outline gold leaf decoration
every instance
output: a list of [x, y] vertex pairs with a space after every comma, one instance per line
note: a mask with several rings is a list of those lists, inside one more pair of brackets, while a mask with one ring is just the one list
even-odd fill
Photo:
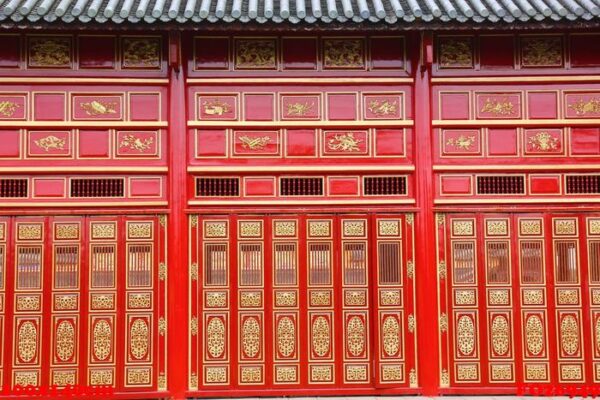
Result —
[[242, 143], [242, 147], [251, 150], [260, 150], [264, 149], [271, 140], [270, 136], [256, 137], [244, 136], [240, 136], [239, 139]]
[[132, 134], [127, 134], [129, 135], [124, 135], [119, 145], [120, 148], [128, 148], [132, 150], [136, 150], [142, 152], [150, 148], [154, 142], [154, 138], [151, 137], [143, 140], [137, 136]]
[[576, 101], [567, 106], [576, 112], [574, 113], [579, 116], [583, 116], [589, 114], [600, 114], [600, 98], [593, 98], [586, 101], [581, 98]]
[[392, 115], [396, 114], [397, 110], [397, 101], [379, 100], [371, 100], [368, 106], [368, 110], [373, 114], [379, 116], [383, 116]]
[[14, 102], [10, 101], [1, 101], [0, 104], [0, 115], [4, 116], [5, 117], [9, 117], [13, 116], [16, 111], [20, 106], [20, 105]]
[[353, 133], [350, 132], [345, 134], [337, 134], [332, 138], [328, 140], [328, 148], [333, 151], [352, 152], [360, 151], [359, 144], [364, 141], [361, 139], [355, 138]]
[[448, 39], [441, 42], [440, 44], [439, 63], [441, 68], [471, 68], [473, 64], [472, 44], [470, 39]]
[[160, 40], [152, 38], [125, 38], [123, 41], [123, 66], [126, 68], [156, 68], [160, 67]]
[[527, 66], [543, 67], [552, 66], [558, 66], [562, 65], [563, 57], [563, 52], [562, 39], [559, 37], [530, 37], [522, 39], [522, 65]]
[[361, 68], [364, 66], [363, 45], [360, 39], [351, 40], [341, 39], [337, 39], [333, 40], [324, 40], [324, 63], [325, 67], [338, 68]]
[[87, 115], [92, 116], [116, 114], [116, 107], [119, 105], [115, 102], [107, 102], [95, 100], [90, 102], [81, 103], [80, 106], [85, 112]]
[[439, 318], [439, 328], [442, 333], [447, 331], [448, 329], [448, 317], [446, 313], [442, 313]]
[[52, 149], [63, 150], [65, 145], [65, 139], [61, 139], [53, 135], [50, 135], [40, 139], [35, 140], [35, 144], [39, 147], [43, 149], [48, 152]]
[[464, 150], [470, 150], [474, 143], [476, 139], [475, 135], [467, 136], [465, 135], [461, 135], [455, 138], [450, 138], [446, 141], [446, 145], [449, 146]]
[[71, 63], [71, 42], [69, 38], [32, 38], [29, 50], [29, 65], [36, 67], [69, 67]]
[[502, 116], [509, 115], [513, 114], [514, 110], [514, 104], [507, 99], [499, 100], [494, 99], [490, 98], [486, 98], [486, 99], [480, 111], [483, 113], [489, 113], [498, 116]]
[[235, 63], [238, 68], [258, 68], [267, 69], [276, 67], [276, 46], [274, 40], [239, 40], [236, 53], [236, 58]]
[[559, 142], [558, 138], [553, 137], [550, 133], [543, 131], [545, 132], [539, 132], [533, 136], [529, 137], [528, 143], [534, 150], [545, 151], [551, 151], [559, 149]]
[[309, 103], [309, 102], [302, 103], [298, 102], [296, 103], [289, 103], [287, 106], [287, 116], [292, 116], [301, 117], [305, 116], [311, 111], [314, 106], [314, 102]]
[[220, 116], [231, 113], [231, 108], [229, 104], [220, 100], [218, 98], [216, 99], [207, 100], [202, 103], [204, 114], [209, 115]]

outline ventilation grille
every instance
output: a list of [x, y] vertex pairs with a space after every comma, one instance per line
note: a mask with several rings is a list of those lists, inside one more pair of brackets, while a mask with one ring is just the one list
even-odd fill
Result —
[[196, 197], [235, 197], [239, 196], [239, 178], [197, 178], [196, 183]]
[[280, 192], [281, 196], [319, 196], [323, 195], [323, 178], [280, 178]]
[[385, 196], [394, 195], [406, 195], [407, 193], [406, 177], [402, 176], [388, 176], [384, 177], [364, 177], [364, 194], [367, 195]]
[[477, 176], [477, 194], [524, 194], [525, 192], [524, 176]]
[[0, 198], [23, 198], [27, 197], [28, 193], [28, 179], [0, 179]]
[[70, 189], [71, 197], [78, 198], [105, 197], [124, 197], [124, 179], [119, 178], [117, 179], [72, 179]]
[[596, 194], [600, 193], [600, 175], [568, 175], [566, 178], [566, 192], [570, 194]]

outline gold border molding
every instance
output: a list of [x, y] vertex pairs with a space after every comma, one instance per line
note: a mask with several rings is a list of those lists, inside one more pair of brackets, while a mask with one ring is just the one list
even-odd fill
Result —
[[534, 82], [532, 83], [543, 82], [600, 82], [600, 75], [594, 75], [584, 76], [580, 75], [572, 76], [559, 76], [514, 76], [492, 77], [434, 77], [431, 79], [432, 83], [488, 83], [492, 82], [505, 83], [521, 83]]
[[[168, 167], [147, 167], [125, 166], [107, 166], [97, 167], [81, 166], [73, 167], [53, 166], [50, 173], [63, 172], [70, 172], [74, 173], [87, 172], [97, 172], [101, 173], [112, 172], [121, 172], [125, 173], [136, 172], [147, 172], [149, 173], [168, 172]], [[25, 173], [30, 172], [45, 173], [45, 174], [49, 173], [49, 167], [0, 167], [0, 173]]]
[[482, 171], [495, 171], [499, 170], [503, 171], [512, 170], [540, 170], [544, 171], [551, 170], [555, 171], [574, 170], [600, 170], [600, 164], [584, 164], [566, 165], [546, 164], [542, 165], [520, 164], [494, 165], [484, 165], [473, 164], [469, 165], [433, 165], [433, 171], [469, 171], [473, 172]]
[[115, 202], [89, 201], [91, 202], [34, 202], [28, 201], [26, 202], [18, 202], [12, 203], [4, 202], [0, 203], [0, 207], [14, 207], [12, 208], [21, 207], [25, 208], [38, 207], [86, 207], [95, 206], [93, 207], [102, 206], [120, 207], [143, 206], [168, 206], [168, 201], [139, 201], [131, 202], [127, 201]]
[[414, 165], [397, 166], [379, 165], [334, 165], [312, 166], [297, 166], [292, 166], [205, 166], [189, 166], [187, 169], [188, 172], [202, 173], [231, 172], [268, 172], [272, 173], [283, 172], [325, 172], [332, 171], [337, 172], [341, 171], [348, 172], [352, 171], [387, 172], [408, 172], [416, 170]]
[[491, 120], [487, 119], [469, 120], [433, 120], [431, 124], [435, 127], [441, 126], [444, 127], [469, 127], [474, 126], [478, 127], [487, 126], [533, 126], [537, 127], [556, 126], [569, 126], [592, 125], [600, 125], [600, 119], [593, 119], [537, 119], [533, 120], [523, 119], [515, 119]]
[[251, 84], [255, 83], [268, 84], [278, 84], [285, 83], [292, 84], [296, 83], [309, 84], [324, 84], [322, 83], [337, 84], [366, 83], [372, 84], [375, 83], [400, 84], [411, 84], [415, 81], [411, 78], [387, 78], [383, 77], [373, 78], [337, 78], [333, 77], [331, 78], [190, 78], [185, 81], [189, 84], [216, 84], [225, 83], [229, 84], [233, 83], [238, 84]]
[[434, 204], [511, 204], [517, 204], [521, 203], [532, 204], [540, 203], [547, 204], [558, 204], [581, 203], [600, 203], [600, 198], [590, 198], [588, 197], [584, 198], [570, 197], [568, 198], [541, 198], [537, 199], [531, 198], [518, 199], [514, 198], [507, 199], [503, 198], [483, 199], [438, 199], [434, 200]]
[[192, 200], [188, 201], [188, 205], [199, 206], [226, 206], [237, 205], [241, 206], [246, 205], [264, 205], [273, 206], [306, 205], [363, 205], [363, 206], [384, 204], [395, 205], [410, 205], [415, 204], [415, 199], [376, 199], [354, 200], [339, 200], [335, 199], [327, 200], [299, 200], [284, 198], [282, 198], [278, 200], [235, 200], [229, 201], [225, 199], [215, 201], [213, 200]]
[[25, 121], [5, 120], [0, 122], [0, 127], [21, 128], [37, 127], [46, 128], [67, 128], [90, 127], [99, 127], [115, 129], [124, 128], [149, 127], [155, 128], [168, 127], [168, 121], [139, 121], [135, 122], [121, 121]]
[[413, 120], [395, 120], [375, 121], [371, 120], [367, 121], [281, 121], [208, 121], [204, 120], [200, 121], [195, 120], [191, 120], [187, 122], [189, 127], [212, 127], [235, 128], [266, 127], [278, 128], [293, 127], [306, 127], [319, 128], [342, 127], [356, 129], [354, 128], [392, 127], [409, 127], [413, 126]]
[[165, 85], [169, 83], [169, 79], [163, 78], [99, 78], [77, 77], [70, 78], [60, 77], [2, 77], [0, 79], [0, 83], [28, 83], [47, 84], [49, 85], [61, 83], [96, 83], [119, 84], [156, 84]]

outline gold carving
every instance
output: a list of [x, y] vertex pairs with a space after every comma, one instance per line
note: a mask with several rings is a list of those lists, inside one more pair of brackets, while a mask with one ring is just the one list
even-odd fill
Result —
[[17, 311], [40, 311], [40, 296], [18, 296], [17, 299], [17, 308], [16, 306]]
[[150, 222], [131, 223], [131, 221], [128, 225], [128, 234], [129, 238], [152, 238], [152, 223]]
[[302, 117], [307, 115], [311, 111], [315, 104], [314, 102], [309, 103], [308, 101], [304, 103], [296, 102], [298, 103], [291, 103], [287, 104], [287, 111], [286, 115], [292, 117], [290, 116]]
[[241, 307], [260, 307], [262, 304], [262, 296], [261, 292], [242, 292], [240, 298], [240, 303]]
[[56, 239], [77, 239], [79, 236], [79, 224], [56, 224]]
[[337, 134], [332, 138], [328, 140], [328, 148], [333, 151], [352, 152], [361, 151], [359, 144], [364, 141], [361, 139], [355, 138], [353, 133], [350, 132], [345, 134]]
[[346, 333], [346, 343], [348, 352], [353, 356], [356, 357], [360, 356], [363, 352], [365, 348], [366, 335], [365, 330], [365, 326], [364, 322], [360, 317], [356, 316], [352, 316], [347, 322]]
[[[132, 293], [134, 294], [129, 294], [128, 299], [128, 307], [134, 309], [147, 309], [151, 307], [151, 293]], [[111, 302], [111, 309], [112, 307], [112, 302], [113, 296], [110, 296]], [[108, 297], [107, 295], [103, 297]]]
[[563, 56], [562, 41], [560, 37], [542, 37], [538, 38], [523, 38], [521, 43], [522, 47], [522, 66], [535, 66], [539, 67], [552, 66], [558, 66], [562, 65]]
[[69, 38], [39, 38], [31, 38], [31, 45], [29, 51], [29, 65], [36, 67], [70, 67], [71, 61], [71, 42]]
[[556, 220], [554, 221], [555, 227], [555, 234], [558, 235], [575, 235], [576, 233], [576, 221], [573, 219], [568, 219], [564, 220]]
[[112, 328], [106, 320], [100, 320], [94, 324], [93, 329], [93, 353], [96, 359], [102, 361], [106, 361], [111, 353], [112, 345]]
[[[600, 219], [590, 219], [589, 222], [589, 234], [592, 235], [600, 235]], [[0, 238], [2, 236], [4, 236], [0, 234]]]
[[501, 305], [509, 305], [510, 303], [509, 292], [510, 291], [502, 289], [499, 289], [495, 290], [490, 290], [489, 293], [489, 301], [490, 305], [494, 306]]
[[453, 220], [452, 223], [452, 232], [454, 236], [473, 236], [474, 232], [474, 221], [470, 220]]
[[331, 300], [330, 293], [326, 291], [312, 291], [310, 294], [310, 305], [313, 306], [330, 306], [331, 304]]
[[436, 220], [438, 225], [440, 226], [445, 224], [445, 214], [443, 213], [436, 213]]
[[131, 325], [130, 330], [130, 350], [131, 354], [135, 359], [140, 360], [145, 358], [148, 352], [149, 345], [150, 339], [149, 328], [148, 324], [146, 320], [141, 318], [136, 318]]
[[250, 68], [267, 69], [276, 67], [276, 44], [274, 40], [267, 39], [269, 40], [239, 40], [238, 43], [236, 54], [235, 64], [237, 68]]
[[382, 373], [381, 376], [381, 380], [384, 382], [403, 382], [403, 371], [401, 365], [385, 365], [385, 364], [381, 366]]
[[210, 292], [206, 294], [206, 306], [210, 308], [219, 308], [226, 307], [227, 305], [227, 296], [225, 292]]
[[407, 263], [406, 267], [407, 271], [407, 275], [408, 279], [413, 279], [414, 277], [415, 270], [414, 263], [412, 260], [408, 260]]
[[561, 320], [560, 326], [561, 346], [563, 350], [567, 355], [572, 356], [576, 354], [579, 348], [579, 327], [577, 321], [575, 317], [571, 315], [567, 315]]
[[324, 41], [324, 66], [332, 68], [362, 68], [364, 65], [363, 48], [362, 41], [359, 39], [346, 40], [346, 39], [333, 40], [329, 39]]
[[514, 104], [506, 98], [499, 100], [488, 97], [485, 101], [480, 111], [482, 113], [488, 113], [492, 114], [496, 116], [504, 116], [513, 114], [514, 110]]
[[42, 224], [18, 224], [18, 240], [38, 240], [42, 239]]
[[123, 41], [123, 66], [127, 68], [156, 68], [160, 67], [160, 40], [147, 38], [125, 38]]
[[205, 115], [213, 115], [220, 116], [231, 113], [231, 109], [229, 104], [220, 100], [216, 97], [215, 99], [207, 100], [202, 103], [203, 108]]
[[540, 235], [541, 233], [541, 220], [520, 220], [520, 231], [522, 235]]
[[244, 383], [261, 383], [262, 381], [262, 371], [260, 367], [242, 367], [241, 370], [241, 382]]
[[510, 342], [510, 330], [509, 323], [506, 317], [502, 315], [497, 315], [492, 319], [491, 330], [491, 335], [492, 347], [495, 353], [500, 356], [504, 356], [508, 353]]
[[309, 221], [309, 236], [318, 237], [325, 237], [330, 236], [330, 222], [328, 221]]
[[440, 280], [442, 280], [446, 278], [447, 274], [446, 264], [443, 260], [438, 263], [438, 276]]
[[361, 237], [365, 236], [365, 221], [349, 221], [345, 220], [347, 221], [343, 221], [343, 232], [345, 236], [356, 236]]
[[461, 305], [465, 305], [467, 306], [476, 304], [476, 300], [475, 291], [473, 290], [456, 290], [455, 293], [455, 304], [460, 306]]
[[240, 221], [240, 237], [260, 237], [262, 233], [262, 223], [259, 221]]
[[[220, 358], [225, 351], [225, 341], [226, 329], [222, 319], [215, 317], [211, 318], [207, 325], [206, 330], [206, 334], [207, 350], [210, 357], [215, 358]], [[196, 328], [196, 335], [197, 333], [197, 326]]]
[[90, 384], [95, 386], [104, 385], [113, 386], [113, 372], [110, 370], [90, 370]]
[[56, 331], [56, 355], [59, 360], [64, 362], [70, 360], [73, 356], [75, 348], [75, 329], [72, 322], [64, 320], [58, 324]]
[[313, 351], [317, 356], [322, 357], [326, 356], [330, 349], [331, 339], [331, 333], [330, 329], [329, 322], [326, 318], [322, 316], [318, 316], [313, 320], [311, 330], [312, 343], [312, 347]]
[[460, 353], [465, 356], [468, 356], [472, 354], [475, 348], [475, 327], [473, 319], [469, 316], [463, 315], [458, 318], [456, 331], [456, 335], [457, 347]]
[[449, 387], [450, 381], [449, 372], [445, 369], [443, 369], [440, 376], [440, 386], [443, 387]]
[[280, 355], [285, 358], [290, 357], [294, 353], [296, 346], [296, 328], [293, 320], [288, 316], [283, 316], [278, 320], [277, 325], [276, 331], [277, 337], [277, 348]]
[[76, 375], [74, 371], [53, 371], [52, 376], [52, 384], [57, 386], [62, 387], [69, 385], [76, 385]]
[[441, 68], [471, 68], [473, 64], [472, 44], [470, 39], [447, 39], [440, 43], [439, 63]]
[[275, 295], [275, 305], [278, 307], [295, 307], [296, 305], [296, 293], [294, 292], [289, 291], [289, 292], [278, 291]]
[[379, 116], [395, 115], [397, 111], [397, 101], [391, 102], [387, 100], [371, 100], [368, 106], [368, 110], [373, 114]]
[[543, 305], [544, 303], [544, 295], [542, 290], [540, 289], [527, 289], [523, 291], [523, 304], [526, 305]]
[[414, 221], [414, 215], [413, 213], [409, 213], [405, 215], [406, 222], [410, 225], [412, 225]]
[[561, 378], [560, 376], [561, 381], [581, 381], [583, 378], [583, 374], [582, 369], [580, 365], [561, 365]]
[[150, 384], [151, 380], [150, 368], [138, 368], [134, 369], [127, 369], [127, 385], [145, 385]]
[[349, 366], [346, 366], [346, 380], [351, 381], [356, 381], [363, 382], [367, 380], [367, 368], [366, 366], [358, 365], [353, 365]]
[[275, 236], [280, 236], [284, 237], [295, 236], [296, 234], [296, 222], [294, 221], [275, 221]]
[[167, 267], [166, 263], [162, 262], [160, 264], [159, 262], [158, 273], [158, 277], [160, 281], [165, 281], [167, 277]]
[[193, 281], [197, 281], [198, 279], [198, 274], [199, 272], [197, 263], [192, 263], [190, 266], [190, 277]]
[[28, 363], [32, 362], [37, 354], [38, 342], [38, 333], [36, 325], [30, 321], [24, 321], [19, 327], [17, 338], [18, 348], [18, 356], [23, 362]]
[[413, 334], [416, 328], [416, 323], [415, 318], [413, 314], [409, 314], [408, 319], [408, 331]]
[[192, 228], [194, 228], [198, 226], [198, 215], [191, 215], [190, 218], [190, 224]]
[[545, 365], [526, 365], [526, 381], [547, 381], [547, 369]]
[[249, 317], [244, 320], [241, 328], [242, 346], [243, 353], [250, 358], [254, 358], [258, 355], [260, 351], [261, 335], [261, 327], [259, 322], [256, 317]]
[[442, 313], [439, 318], [439, 328], [441, 333], [443, 333], [447, 331], [448, 329], [448, 317], [446, 313]]
[[530, 353], [535, 356], [539, 355], [542, 351], [544, 347], [544, 331], [543, 324], [539, 316], [535, 315], [531, 315], [526, 319], [525, 330], [526, 342], [527, 348]]
[[61, 295], [55, 297], [55, 302], [54, 306], [57, 311], [72, 310], [76, 310], [77, 308], [77, 297], [74, 295]]
[[473, 135], [468, 136], [464, 135], [461, 135], [455, 138], [450, 138], [446, 141], [446, 145], [449, 146], [464, 150], [471, 150], [471, 148], [475, 142], [477, 136]]
[[410, 387], [417, 387], [418, 385], [417, 374], [415, 369], [413, 368], [412, 368], [409, 373], [409, 379]]
[[227, 222], [223, 221], [219, 221], [217, 222], [205, 222], [205, 237], [210, 238], [227, 237]]
[[478, 379], [478, 369], [476, 365], [457, 365], [457, 381], [474, 381]]
[[160, 391], [166, 391], [167, 389], [167, 383], [166, 376], [164, 372], [161, 372], [158, 377], [157, 380], [157, 389]]
[[160, 317], [158, 321], [158, 331], [160, 336], [165, 336], [167, 328], [167, 322], [165, 318], [164, 317]]
[[562, 290], [558, 290], [558, 304], [561, 305], [578, 305], [579, 301], [578, 291], [575, 289], [560, 289]]
[[332, 366], [311, 366], [311, 381], [316, 382], [332, 382]]
[[378, 230], [379, 236], [400, 236], [400, 220], [378, 220]]
[[495, 381], [508, 381], [512, 380], [512, 370], [511, 365], [492, 365], [491, 368], [492, 376], [492, 380]]
[[529, 138], [528, 142], [534, 150], [545, 151], [553, 151], [558, 149], [559, 139], [554, 137], [550, 133], [543, 131], [545, 132], [539, 132]]
[[[190, 325], [189, 329], [192, 336], [196, 336], [198, 333], [198, 321], [197, 317], [192, 317], [190, 321]], [[212, 323], [212, 320], [211, 321]]]
[[297, 375], [297, 371], [296, 367], [276, 366], [276, 382], [281, 383], [294, 382], [298, 381]]
[[380, 294], [380, 301], [382, 306], [395, 306], [400, 305], [400, 292], [397, 290], [387, 290], [385, 291], [381, 291]]
[[164, 228], [166, 226], [167, 216], [164, 214], [162, 214], [158, 216], [158, 219], [160, 226]]
[[61, 139], [53, 135], [49, 135], [45, 137], [34, 141], [34, 142], [38, 147], [44, 149], [47, 153], [52, 149], [63, 150], [65, 145], [65, 139]]
[[197, 389], [198, 385], [198, 377], [196, 373], [194, 372], [192, 372], [189, 378], [189, 385], [190, 389]]
[[115, 114], [117, 113], [116, 107], [117, 109], [118, 103], [116, 102], [110, 102], [95, 100], [90, 102], [80, 103], [80, 107], [84, 110], [87, 115], [92, 116]]
[[582, 98], [579, 99], [568, 105], [568, 107], [572, 109], [575, 113], [575, 114], [579, 116], [583, 116], [589, 114], [596, 114], [600, 113], [600, 98], [593, 98], [586, 101]]
[[114, 295], [99, 295], [93, 294], [91, 300], [91, 306], [92, 310], [111, 310], [115, 308], [114, 299], [115, 301]]
[[38, 386], [38, 371], [15, 371], [14, 385], [23, 387], [32, 386]]
[[383, 350], [388, 357], [393, 357], [399, 352], [400, 348], [401, 327], [398, 320], [395, 316], [389, 315], [384, 318], [382, 324], [382, 340]]
[[136, 150], [142, 152], [149, 149], [154, 142], [154, 138], [151, 137], [143, 140], [136, 136], [137, 135], [129, 134], [128, 135], [124, 135], [119, 145], [120, 148], [128, 148], [132, 150]]
[[240, 136], [239, 139], [242, 143], [242, 148], [253, 150], [263, 150], [266, 146], [271, 140], [271, 137], [267, 136], [260, 137], [256, 136], [253, 137], [249, 136]]
[[206, 374], [205, 378], [206, 382], [214, 384], [219, 383], [227, 383], [227, 371], [226, 367], [206, 367]]
[[10, 101], [6, 100], [8, 101], [0, 101], [0, 115], [1, 115], [5, 117], [11, 117], [16, 111], [20, 106], [20, 105], [14, 102]]
[[346, 291], [345, 294], [345, 300], [344, 302], [346, 306], [365, 306], [366, 304], [366, 293], [365, 291], [357, 290], [353, 290], [351, 291]]
[[108, 239], [115, 238], [115, 234], [116, 226], [114, 223], [92, 223], [92, 239]]
[[503, 236], [508, 234], [508, 221], [506, 220], [488, 220], [486, 221], [487, 227], [487, 234], [491, 236]]
[[[592, 304], [595, 305], [600, 305], [600, 290], [596, 289], [595, 289], [593, 290], [592, 291]], [[600, 345], [600, 340], [599, 343]]]

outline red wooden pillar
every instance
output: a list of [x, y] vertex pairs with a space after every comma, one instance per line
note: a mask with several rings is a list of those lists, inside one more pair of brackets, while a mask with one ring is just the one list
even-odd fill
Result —
[[418, 359], [420, 375], [419, 380], [423, 395], [434, 395], [438, 393], [439, 383], [438, 318], [437, 304], [434, 300], [437, 292], [437, 285], [436, 280], [437, 270], [434, 246], [430, 245], [435, 242], [435, 224], [432, 201], [434, 194], [432, 164], [431, 103], [431, 86], [430, 77], [433, 54], [433, 41], [431, 32], [423, 32], [413, 51], [415, 84], [414, 106], [415, 116], [415, 161], [416, 169], [415, 176], [417, 212], [415, 220], [416, 234], [416, 248], [427, 249], [427, 251], [416, 251], [416, 304], [418, 327]]
[[186, 185], [186, 151], [185, 78], [184, 69], [181, 64], [181, 35], [177, 32], [172, 32], [169, 39], [169, 148], [170, 214], [168, 220], [168, 290], [168, 373], [168, 385], [172, 398], [177, 399], [185, 398], [188, 372], [187, 367], [187, 333], [188, 326], [187, 319], [187, 279], [188, 275], [186, 239], [187, 235], [186, 228], [187, 224], [185, 211], [187, 198]]

